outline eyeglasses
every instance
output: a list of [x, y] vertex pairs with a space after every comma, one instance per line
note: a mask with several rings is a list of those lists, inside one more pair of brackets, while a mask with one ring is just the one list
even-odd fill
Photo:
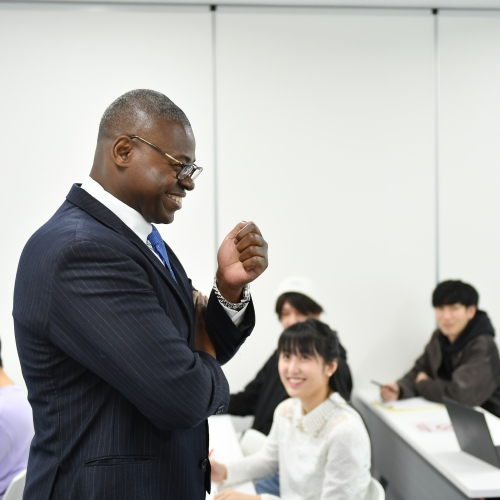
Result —
[[176, 174], [177, 179], [182, 180], [186, 179], [187, 177], [191, 177], [192, 180], [195, 180], [203, 170], [203, 168], [198, 166], [195, 164], [185, 164], [176, 159], [167, 153], [157, 146], [153, 144], [139, 136], [133, 135], [128, 137], [132, 139], [136, 138], [156, 149], [170, 159], [176, 162], [176, 164], [182, 169]]

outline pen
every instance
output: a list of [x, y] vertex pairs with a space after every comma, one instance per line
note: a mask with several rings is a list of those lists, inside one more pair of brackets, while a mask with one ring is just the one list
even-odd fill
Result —
[[386, 386], [386, 385], [381, 383], [374, 380], [371, 380], [371, 384], [372, 383], [382, 388], [384, 388], [392, 392], [397, 393], [397, 391], [396, 391], [390, 387]]

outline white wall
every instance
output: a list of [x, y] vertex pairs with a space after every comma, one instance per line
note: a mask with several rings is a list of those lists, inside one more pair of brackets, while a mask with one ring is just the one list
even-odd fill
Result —
[[434, 324], [428, 300], [435, 281], [435, 227], [433, 59], [433, 17], [428, 13], [359, 13], [330, 10], [276, 10], [219, 8], [217, 19], [217, 61], [219, 225], [223, 228], [237, 214], [238, 218], [257, 221], [270, 244], [270, 270], [254, 285], [254, 298], [259, 312], [256, 332], [226, 369], [235, 390], [244, 380], [240, 373], [255, 373], [275, 348], [280, 330], [273, 311], [276, 287], [283, 278], [295, 274], [311, 276], [318, 284], [331, 327], [338, 330], [358, 386], [367, 384], [371, 378], [388, 380], [402, 373], [421, 349]]
[[[273, 311], [276, 285], [289, 274], [306, 274], [317, 281], [330, 325], [338, 330], [348, 352], [357, 387], [365, 385], [371, 377], [387, 381], [400, 375], [420, 352], [434, 325], [430, 298], [439, 266], [439, 278], [460, 277], [478, 286], [484, 306], [495, 320], [499, 300], [496, 258], [498, 246], [498, 136], [499, 18], [490, 13], [462, 16], [439, 14], [439, 45], [440, 49], [439, 254], [436, 239], [436, 200], [434, 52], [434, 18], [428, 11], [256, 8], [220, 8], [214, 15], [206, 7], [16, 4], [0, 3], [0, 43], [1, 93], [4, 179], [0, 187], [1, 231], [10, 241], [1, 248], [0, 327], [5, 367], [18, 383], [23, 384], [15, 349], [11, 315], [13, 283], [19, 255], [27, 239], [59, 206], [73, 182], [80, 182], [90, 169], [99, 118], [112, 99], [132, 88], [147, 87], [163, 91], [188, 113], [198, 141], [197, 160], [205, 169], [174, 224], [161, 230], [175, 249], [195, 283], [208, 292], [213, 274], [215, 244], [239, 219], [256, 220], [270, 244], [270, 269], [252, 287], [258, 314], [256, 332], [226, 369], [233, 391], [242, 388], [273, 350], [280, 330]], [[212, 100], [216, 77], [217, 105]]]
[[1, 247], [2, 285], [0, 289], [0, 331], [5, 369], [19, 384], [23, 383], [15, 348], [11, 310], [15, 274], [20, 253], [29, 236], [60, 206], [73, 183], [82, 181], [91, 169], [99, 121], [104, 110], [118, 95], [135, 88], [152, 88], [162, 91], [183, 108], [191, 120], [197, 139], [197, 156], [199, 164], [205, 168], [194, 192], [188, 194], [181, 212], [177, 213], [175, 225], [160, 229], [165, 238], [177, 252], [194, 281], [209, 290], [214, 272], [213, 153], [213, 129], [211, 35], [212, 23], [208, 8], [140, 7], [16, 5], [0, 4], [0, 66], [2, 74], [0, 82], [1, 135], [4, 176], [0, 188], [1, 232], [9, 242]]
[[495, 326], [500, 329], [500, 267], [499, 263], [500, 249], [500, 14], [458, 13], [449, 12], [440, 15], [440, 73], [442, 97], [440, 101], [440, 160], [439, 164], [440, 220], [440, 279], [462, 279], [476, 286], [480, 294], [480, 306], [488, 312]]

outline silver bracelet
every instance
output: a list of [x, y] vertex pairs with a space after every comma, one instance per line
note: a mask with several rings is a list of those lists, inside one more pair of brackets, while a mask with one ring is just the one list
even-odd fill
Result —
[[241, 299], [239, 303], [233, 303], [224, 298], [220, 292], [217, 285], [217, 279], [218, 278], [214, 277], [213, 289], [216, 296], [220, 304], [228, 308], [233, 310], [240, 311], [245, 305], [249, 303], [251, 298], [250, 295], [250, 285], [248, 284], [243, 287], [243, 294]]

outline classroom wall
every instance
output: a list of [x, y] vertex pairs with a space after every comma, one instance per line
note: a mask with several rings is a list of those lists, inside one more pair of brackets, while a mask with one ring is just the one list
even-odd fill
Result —
[[162, 90], [187, 112], [197, 137], [197, 161], [205, 168], [173, 225], [161, 228], [164, 237], [175, 250], [195, 283], [208, 293], [214, 271], [216, 243], [240, 220], [256, 220], [270, 244], [270, 268], [252, 287], [258, 321], [253, 335], [225, 369], [233, 390], [241, 389], [274, 350], [280, 329], [274, 313], [275, 290], [282, 279], [292, 274], [308, 275], [317, 282], [329, 324], [337, 330], [348, 352], [356, 386], [365, 386], [371, 378], [389, 380], [401, 375], [421, 351], [435, 324], [429, 298], [437, 279], [461, 278], [475, 284], [494, 323], [500, 315], [499, 273], [495, 258], [499, 253], [498, 152], [500, 19], [495, 12], [441, 12], [437, 18], [429, 10], [317, 9], [221, 7], [213, 13], [207, 7], [17, 4], [0, 4], [0, 46], [10, 48], [0, 52], [0, 102], [5, 174], [0, 196], [2, 234], [12, 235], [1, 249], [0, 330], [5, 368], [18, 384], [23, 383], [15, 348], [11, 315], [15, 269], [24, 243], [61, 203], [73, 182], [81, 182], [90, 169], [99, 119], [106, 106], [120, 94], [135, 87]]
[[116, 97], [133, 88], [160, 89], [181, 106], [192, 122], [197, 141], [197, 155], [205, 170], [195, 192], [186, 197], [184, 207], [176, 216], [176, 224], [159, 228], [165, 238], [178, 252], [187, 271], [203, 289], [210, 290], [215, 269], [214, 196], [214, 154], [212, 52], [212, 21], [208, 8], [194, 7], [71, 5], [0, 4], [0, 69], [0, 108], [2, 112], [0, 131], [4, 152], [0, 202], [2, 234], [8, 235], [9, 244], [0, 248], [2, 283], [0, 287], [0, 332], [5, 369], [17, 383], [24, 385], [15, 347], [12, 319], [12, 297], [16, 268], [23, 246], [34, 231], [46, 221], [63, 202], [73, 183], [84, 181], [92, 165], [99, 121], [104, 110]]

